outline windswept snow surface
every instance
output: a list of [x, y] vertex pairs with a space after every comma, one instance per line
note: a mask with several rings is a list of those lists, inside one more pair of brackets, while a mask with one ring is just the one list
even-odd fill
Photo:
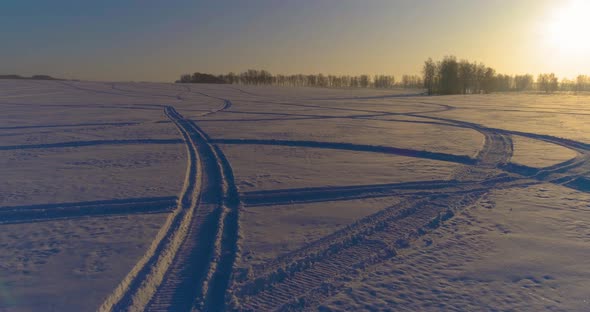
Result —
[[514, 163], [531, 167], [540, 168], [552, 166], [569, 160], [577, 156], [576, 151], [559, 145], [515, 135], [512, 138], [514, 146], [514, 153], [511, 160]]
[[141, 311], [239, 310], [248, 311], [296, 310], [457, 310], [586, 311], [590, 309], [590, 224], [590, 119], [587, 95], [508, 94], [428, 97], [411, 90], [336, 89], [146, 83], [0, 80], [0, 248], [0, 311]]

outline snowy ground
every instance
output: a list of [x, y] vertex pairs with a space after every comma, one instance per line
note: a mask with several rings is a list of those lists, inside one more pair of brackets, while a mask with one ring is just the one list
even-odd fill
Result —
[[590, 251], [588, 244], [590, 237], [590, 218], [587, 213], [590, 196], [552, 185], [539, 185], [524, 189], [509, 189], [493, 192], [479, 204], [469, 208], [446, 225], [423, 238], [421, 248], [410, 250], [368, 271], [348, 285], [344, 291], [323, 303], [323, 308], [335, 310], [390, 309], [436, 311], [512, 310], [525, 311], [584, 311], [588, 309], [589, 299], [588, 289], [590, 277]]
[[81, 311], [143, 309], [188, 310], [192, 307], [252, 310], [520, 310], [585, 311], [590, 309], [590, 203], [590, 112], [588, 96], [519, 94], [426, 97], [408, 90], [351, 90], [241, 86], [0, 80], [0, 249], [0, 311]]

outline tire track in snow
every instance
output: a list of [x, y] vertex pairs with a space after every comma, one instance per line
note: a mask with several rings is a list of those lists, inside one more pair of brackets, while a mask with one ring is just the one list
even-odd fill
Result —
[[0, 207], [0, 224], [22, 223], [37, 222], [64, 219], [69, 219], [96, 216], [122, 215], [156, 213], [170, 212], [176, 204], [177, 199], [174, 195], [169, 197], [135, 198], [124, 199], [106, 200], [72, 203], [48, 204], [37, 205], [19, 206]]
[[[262, 191], [255, 191], [242, 193], [241, 199], [246, 207], [284, 205], [296, 203], [304, 203], [330, 201], [358, 199], [363, 198], [371, 198], [388, 196], [403, 195], [407, 191], [414, 195], [416, 191], [433, 192], [447, 192], [452, 188], [459, 187], [461, 183], [457, 181], [445, 180], [433, 181], [425, 181], [383, 184], [346, 186], [285, 189]], [[465, 186], [472, 185], [471, 184], [463, 183]]]
[[410, 116], [424, 118], [451, 123], [461, 127], [474, 129], [486, 135], [486, 133], [494, 133], [506, 137], [513, 135], [518, 135], [532, 139], [554, 144], [576, 151], [578, 155], [571, 159], [558, 164], [543, 168], [534, 168], [526, 166], [509, 163], [508, 161], [500, 165], [500, 169], [533, 179], [541, 181], [560, 185], [580, 191], [589, 192], [590, 190], [588, 174], [590, 176], [590, 144], [585, 143], [569, 139], [548, 135], [502, 129], [490, 128], [474, 123], [438, 117], [425, 116], [416, 114], [410, 114]]
[[[201, 115], [203, 117], [223, 111], [230, 109], [233, 104], [229, 99], [222, 98], [198, 91], [193, 91], [189, 85], [184, 85], [184, 90], [179, 93], [175, 95], [159, 94], [153, 94], [153, 93], [135, 90], [131, 90], [125, 89], [118, 85], [114, 83], [111, 84], [113, 90], [124, 92], [127, 94], [146, 96], [171, 98], [179, 100], [185, 102], [190, 101], [182, 96], [188, 94], [197, 94], [201, 96], [212, 98], [223, 102], [222, 106], [216, 109], [211, 110]], [[162, 87], [158, 89], [163, 90]], [[180, 91], [179, 89], [174, 91]]]
[[211, 141], [217, 144], [234, 144], [257, 145], [271, 145], [297, 147], [305, 147], [329, 149], [345, 150], [365, 152], [372, 152], [388, 154], [393, 154], [408, 157], [419, 158], [423, 158], [441, 161], [453, 162], [463, 164], [475, 164], [475, 160], [465, 155], [457, 155], [426, 151], [422, 150], [416, 150], [386, 146], [366, 145], [350, 143], [330, 142], [306, 141], [284, 140], [272, 140], [250, 139], [216, 139]]
[[[240, 310], [251, 311], [296, 310], [315, 307], [324, 299], [338, 292], [351, 277], [357, 275], [360, 270], [395, 256], [399, 249], [407, 248], [419, 237], [466, 207], [475, 203], [487, 190], [480, 189], [466, 194], [439, 194], [419, 199], [410, 199], [364, 218], [347, 227], [299, 249], [251, 270], [238, 272], [233, 291], [239, 299], [237, 306]], [[509, 136], [493, 132], [485, 132], [485, 143], [477, 158], [477, 164], [466, 171], [460, 170], [454, 178], [461, 181], [477, 180], [482, 181], [492, 181], [489, 187], [494, 187], [493, 177], [498, 175], [497, 169], [511, 158], [512, 144]]]
[[[166, 98], [182, 100], [182, 95], [188, 91], [173, 90], [165, 89], [167, 91], [180, 91], [180, 92], [174, 95], [164, 94], [157, 94], [149, 92], [133, 90], [129, 90], [122, 87], [120, 83], [119, 84], [115, 83], [111, 83], [111, 89], [117, 91], [122, 92], [125, 94], [139, 95], [149, 97], [151, 98], [154, 97]], [[153, 86], [149, 86], [151, 90], [155, 89], [164, 90], [163, 88], [153, 88]]]
[[179, 251], [164, 279], [146, 308], [146, 311], [188, 311], [192, 309], [200, 309], [209, 311], [222, 309], [225, 301], [225, 293], [233, 267], [237, 248], [239, 198], [233, 179], [231, 168], [220, 150], [209, 143], [207, 135], [192, 121], [185, 120], [188, 131], [196, 135], [203, 168], [201, 194], [199, 205], [207, 209], [198, 209], [199, 213], [194, 219], [195, 226], [189, 235]]
[[10, 146], [0, 146], [0, 151], [9, 150], [34, 149], [57, 148], [72, 148], [92, 146], [111, 145], [131, 145], [154, 144], [158, 145], [161, 144], [180, 144], [183, 142], [181, 140], [173, 139], [131, 139], [127, 140], [99, 140], [79, 141], [61, 142], [57, 143], [37, 144], [16, 145]]
[[[384, 214], [391, 213], [391, 209], [379, 213], [378, 226], [372, 226], [376, 220], [368, 221], [368, 231], [359, 234], [339, 232], [320, 239], [317, 244], [311, 244], [301, 249], [266, 264], [267, 268], [255, 268], [250, 271], [240, 271], [233, 291], [239, 297], [236, 306], [243, 310], [296, 310], [314, 307], [325, 298], [337, 292], [346, 280], [355, 274], [354, 268], [361, 268], [394, 256], [396, 248], [404, 248], [424, 232], [439, 225], [441, 221], [452, 216], [455, 212], [474, 203], [490, 189], [507, 186], [505, 182], [516, 179], [527, 184], [526, 179], [519, 179], [501, 172], [508, 168], [513, 148], [510, 136], [514, 134], [524, 135], [521, 133], [489, 128], [471, 123], [441, 118], [430, 118], [450, 123], [455, 126], [472, 129], [481, 132], [485, 138], [485, 143], [477, 158], [475, 166], [458, 171], [454, 178], [463, 181], [468, 181], [475, 178], [484, 181], [488, 188], [463, 195], [452, 194], [427, 197], [426, 203], [419, 200], [406, 202], [396, 207], [399, 213], [387, 219], [383, 219]], [[542, 170], [554, 176], [561, 171], [567, 171], [577, 168], [573, 177], [569, 171], [566, 179], [548, 180], [555, 183], [571, 184], [575, 183], [582, 184], [589, 180], [580, 181], [580, 174], [585, 174], [586, 159], [582, 156], [551, 168], [546, 168]], [[575, 146], [586, 148], [586, 144], [531, 134], [525, 136], [552, 142], [568, 147]], [[386, 234], [398, 233], [393, 249], [385, 242], [395, 240], [396, 236], [386, 236]], [[378, 228], [390, 226], [397, 227], [397, 232]], [[432, 206], [435, 201], [439, 203], [438, 213]], [[315, 107], [312, 105], [296, 104], [292, 106]], [[374, 250], [387, 251], [380, 254]], [[544, 179], [542, 174], [535, 177]], [[415, 116], [408, 113], [402, 115]], [[331, 239], [335, 241], [326, 244]], [[314, 249], [314, 245], [321, 245]]]
[[189, 157], [185, 182], [177, 208], [171, 214], [146, 253], [100, 308], [101, 311], [189, 311], [193, 309], [205, 309], [210, 310], [224, 302], [225, 290], [236, 254], [239, 200], [230, 167], [219, 149], [214, 148], [208, 141], [207, 136], [192, 122], [183, 117], [171, 107], [165, 107], [166, 114], [174, 123], [185, 140]]
[[105, 126], [130, 126], [142, 124], [139, 122], [112, 122], [110, 123], [90, 123], [68, 124], [58, 124], [38, 125], [18, 126], [14, 126], [0, 127], [0, 130], [10, 130], [29, 129], [33, 129], [56, 128], [61, 128], [82, 127]]
[[174, 123], [185, 141], [187, 149], [187, 170], [184, 185], [176, 208], [169, 216], [146, 252], [112, 293], [106, 299], [98, 311], [119, 311], [123, 310], [136, 311], [143, 310], [157, 289], [157, 287], [162, 281], [165, 274], [187, 234], [196, 206], [197, 197], [200, 193], [201, 175], [201, 170], [195, 143], [190, 135], [179, 121], [172, 115], [173, 111], [166, 107], [165, 113]]
[[233, 104], [229, 99], [227, 99], [215, 96], [202, 92], [197, 91], [193, 91], [190, 87], [191, 86], [186, 86], [190, 93], [197, 94], [207, 97], [222, 101], [224, 105], [219, 108], [210, 111], [206, 113], [201, 115], [201, 117], [203, 117], [211, 115], [222, 111], [229, 110]]

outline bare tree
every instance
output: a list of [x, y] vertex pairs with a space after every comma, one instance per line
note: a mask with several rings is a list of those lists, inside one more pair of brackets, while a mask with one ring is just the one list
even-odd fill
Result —
[[544, 91], [546, 93], [552, 93], [558, 90], [558, 79], [553, 72], [549, 74], [539, 74], [538, 78], [537, 79], [537, 85], [540, 91]]
[[440, 94], [459, 94], [461, 89], [459, 81], [458, 63], [455, 56], [447, 56], [438, 64], [439, 74], [438, 72], [439, 80]]
[[576, 90], [577, 92], [586, 91], [590, 91], [590, 77], [585, 75], [578, 75], [576, 79]]
[[514, 78], [515, 90], [518, 91], [522, 91], [530, 89], [533, 86], [534, 80], [532, 75], [527, 74], [525, 75], [516, 75]]
[[423, 77], [424, 87], [427, 89], [428, 95], [433, 95], [435, 92], [435, 87], [436, 83], [435, 79], [436, 75], [436, 65], [432, 59], [433, 58], [429, 58], [424, 64], [423, 69]]

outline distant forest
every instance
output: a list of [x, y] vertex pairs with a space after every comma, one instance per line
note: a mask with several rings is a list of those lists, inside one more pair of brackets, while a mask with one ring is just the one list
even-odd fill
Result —
[[34, 75], [30, 77], [25, 77], [18, 75], [0, 75], [0, 79], [19, 79], [38, 80], [64, 80], [52, 77], [48, 75]]
[[575, 92], [590, 91], [590, 76], [580, 75], [574, 80], [564, 79], [560, 80], [554, 73], [539, 74], [536, 78], [529, 74], [519, 75], [506, 75], [497, 73], [496, 70], [481, 63], [459, 60], [453, 56], [448, 56], [439, 61], [435, 62], [431, 58], [425, 61], [422, 72], [422, 76], [414, 75], [403, 75], [399, 81], [392, 75], [357, 75], [328, 75], [318, 74], [306, 75], [302, 74], [290, 75], [273, 75], [269, 71], [251, 69], [238, 74], [231, 72], [224, 75], [215, 75], [203, 73], [183, 74], [175, 83], [206, 83], [229, 84], [262, 85], [339, 88], [414, 88], [425, 89], [429, 95], [471, 94], [518, 91], [539, 91], [549, 93], [560, 91]]
[[199, 73], [181, 75], [183, 76], [175, 83], [217, 83], [236, 84], [259, 85], [293, 86], [304, 87], [350, 88], [392, 88], [396, 87], [411, 88], [423, 88], [423, 83], [421, 77], [414, 75], [403, 75], [401, 81], [396, 81], [395, 77], [390, 75], [374, 75], [376, 76], [362, 75], [355, 76], [347, 75], [328, 75], [318, 74], [306, 75], [302, 74], [292, 75], [274, 75], [265, 70], [255, 70], [251, 69], [238, 74], [230, 73], [223, 75], [215, 75]]
[[470, 94], [515, 91], [536, 90], [548, 93], [559, 91], [590, 91], [590, 77], [583, 75], [579, 75], [575, 80], [563, 79], [560, 82], [558, 77], [554, 73], [544, 74], [540, 74], [535, 81], [534, 77], [528, 74], [522, 75], [509, 75], [497, 74], [493, 68], [488, 67], [481, 63], [471, 62], [467, 60], [457, 61], [457, 58], [453, 56], [447, 56], [443, 60], [436, 62], [429, 58], [425, 63], [422, 70], [424, 87], [430, 95], [437, 94]]

